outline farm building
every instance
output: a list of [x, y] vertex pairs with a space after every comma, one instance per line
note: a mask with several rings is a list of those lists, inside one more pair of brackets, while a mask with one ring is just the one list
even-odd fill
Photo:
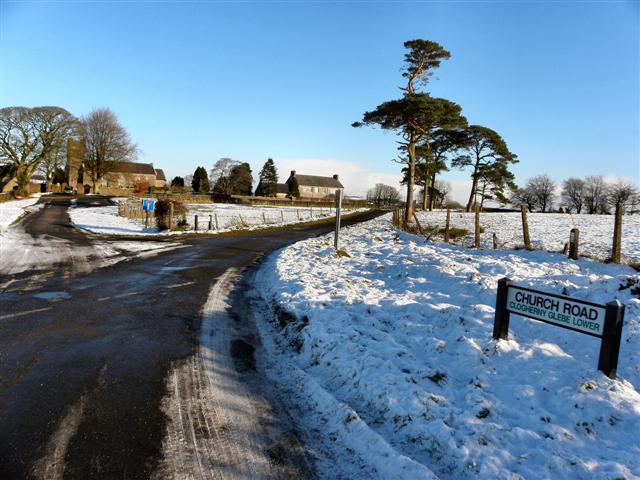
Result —
[[[294, 169], [285, 184], [288, 186], [294, 177], [298, 183], [300, 198], [319, 198], [334, 197], [336, 190], [341, 190], [344, 194], [344, 187], [341, 183], [337, 174], [335, 174], [331, 177], [308, 175], [298, 175]], [[278, 189], [278, 196], [280, 196], [280, 189]]]

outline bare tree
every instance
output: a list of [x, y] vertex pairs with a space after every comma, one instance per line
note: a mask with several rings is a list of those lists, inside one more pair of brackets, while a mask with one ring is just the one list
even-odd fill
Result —
[[527, 183], [527, 187], [535, 197], [536, 205], [540, 208], [543, 213], [552, 209], [556, 186], [555, 182], [547, 175], [538, 175], [531, 178]]
[[367, 201], [377, 206], [390, 206], [396, 203], [400, 200], [400, 196], [398, 190], [391, 186], [379, 183], [367, 191]]
[[528, 185], [523, 188], [516, 189], [513, 193], [511, 199], [511, 204], [518, 207], [525, 204], [529, 212], [533, 212], [533, 211], [537, 204], [537, 197]]
[[96, 186], [98, 181], [111, 170], [115, 162], [134, 161], [138, 154], [138, 147], [131, 140], [128, 134], [119, 122], [115, 114], [109, 108], [100, 108], [91, 112], [82, 119], [85, 154], [84, 163], [85, 173], [91, 180], [93, 187], [93, 192], [96, 193]]
[[607, 202], [607, 186], [602, 176], [590, 176], [585, 178], [585, 190], [584, 197], [585, 205], [589, 214], [602, 213], [607, 213], [608, 209]]
[[631, 207], [632, 211], [638, 194], [638, 188], [631, 183], [624, 181], [620, 181], [609, 186], [608, 191], [608, 201], [609, 205], [614, 206], [618, 203], [622, 203], [625, 208]]
[[231, 173], [234, 168], [240, 166], [242, 162], [226, 157], [223, 157], [216, 161], [211, 170], [209, 176], [210, 183], [213, 187], [214, 193], [229, 195], [233, 194], [233, 187], [234, 187]]
[[67, 139], [77, 134], [78, 128], [78, 123], [76, 118], [66, 110], [59, 107], [37, 107], [33, 108], [19, 107], [8, 107], [0, 110], [0, 162], [13, 165], [9, 180], [15, 178], [19, 189], [24, 190], [29, 183], [31, 176], [44, 160], [51, 155], [56, 148], [65, 143]]
[[570, 212], [573, 208], [577, 214], [581, 213], [585, 200], [585, 183], [582, 179], [576, 178], [568, 178], [563, 183], [561, 198]]

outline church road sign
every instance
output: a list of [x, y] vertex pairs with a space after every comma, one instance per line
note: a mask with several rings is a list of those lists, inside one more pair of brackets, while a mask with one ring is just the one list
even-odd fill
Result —
[[507, 339], [509, 326], [510, 314], [513, 313], [596, 337], [601, 338], [601, 347], [598, 368], [611, 378], [615, 378], [624, 316], [624, 306], [617, 300], [604, 305], [593, 303], [513, 285], [508, 278], [503, 278], [498, 283], [493, 339]]
[[570, 329], [580, 331], [590, 335], [601, 337], [603, 332], [605, 319], [606, 307], [588, 302], [577, 301], [564, 297], [540, 292], [525, 288], [511, 285], [508, 289], [507, 298], [507, 310], [511, 312]]

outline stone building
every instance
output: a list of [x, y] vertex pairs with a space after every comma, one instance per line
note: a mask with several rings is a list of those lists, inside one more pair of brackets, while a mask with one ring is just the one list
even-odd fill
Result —
[[295, 176], [298, 183], [300, 198], [321, 199], [330, 197], [334, 199], [336, 190], [340, 190], [343, 196], [344, 194], [344, 187], [339, 180], [339, 176], [335, 174], [331, 177], [297, 174], [295, 170], [293, 170], [286, 182], [287, 187]]
[[158, 179], [155, 169], [151, 163], [123, 162], [115, 162], [108, 173], [98, 181], [97, 187], [101, 187], [125, 189], [132, 189], [146, 187], [155, 187]]
[[164, 171], [161, 169], [155, 169], [156, 175], [155, 187], [158, 188], [164, 188], [167, 184], [166, 177]]
[[[97, 182], [96, 187], [99, 192], [101, 188], [125, 190], [144, 189], [149, 187], [162, 188], [166, 186], [166, 177], [163, 169], [155, 169], [152, 163], [122, 162], [114, 162], [109, 172]], [[84, 160], [84, 145], [82, 141], [73, 140], [69, 140], [67, 147], [68, 184], [75, 189], [81, 190], [78, 186], [78, 181]], [[89, 176], [85, 173], [82, 180], [83, 185], [92, 185]]]

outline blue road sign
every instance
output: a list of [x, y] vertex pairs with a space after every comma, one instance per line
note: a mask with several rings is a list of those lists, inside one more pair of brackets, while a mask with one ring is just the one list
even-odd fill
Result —
[[152, 199], [143, 199], [142, 202], [142, 206], [143, 210], [147, 212], [151, 212], [154, 211], [156, 200]]

